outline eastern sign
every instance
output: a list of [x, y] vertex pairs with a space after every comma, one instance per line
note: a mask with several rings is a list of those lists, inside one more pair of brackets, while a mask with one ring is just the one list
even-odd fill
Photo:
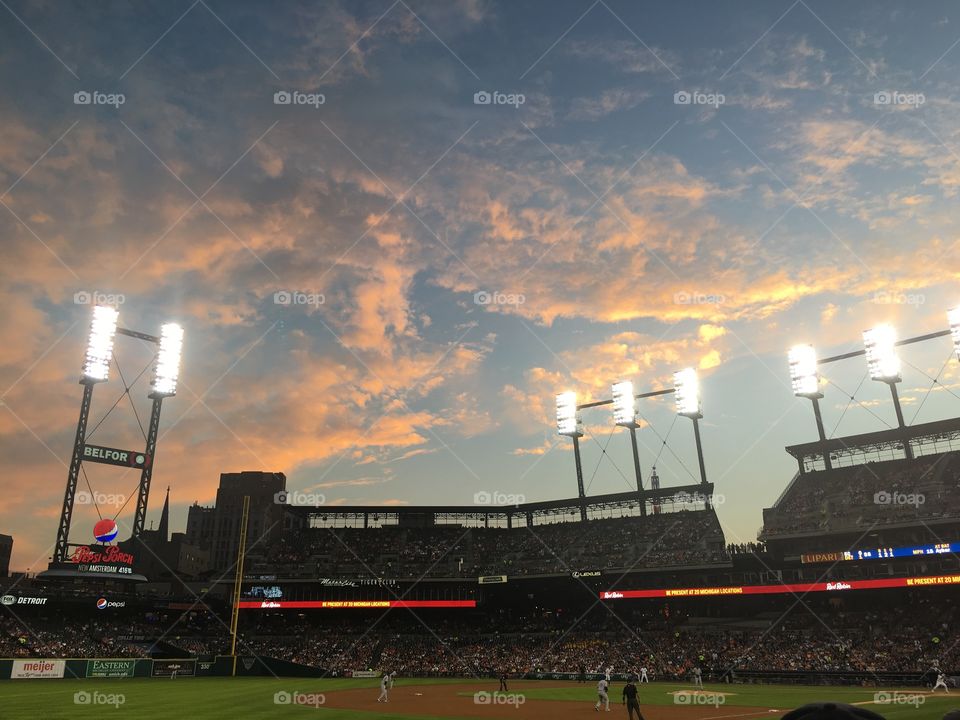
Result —
[[142, 452], [118, 449], [94, 445], [85, 444], [83, 450], [83, 460], [125, 467], [141, 469], [150, 465], [150, 457]]
[[136, 660], [87, 660], [86, 677], [107, 678], [133, 677], [136, 664]]

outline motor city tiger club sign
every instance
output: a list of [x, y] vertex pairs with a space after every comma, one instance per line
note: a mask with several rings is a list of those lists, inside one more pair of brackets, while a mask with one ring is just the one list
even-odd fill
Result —
[[101, 446], [85, 444], [83, 448], [83, 460], [118, 466], [141, 469], [149, 466], [151, 457], [144, 453]]
[[89, 546], [80, 546], [75, 549], [73, 554], [67, 561], [74, 564], [78, 572], [132, 574], [134, 559], [132, 554], [124, 552], [117, 546], [108, 546], [99, 551], [93, 549]]

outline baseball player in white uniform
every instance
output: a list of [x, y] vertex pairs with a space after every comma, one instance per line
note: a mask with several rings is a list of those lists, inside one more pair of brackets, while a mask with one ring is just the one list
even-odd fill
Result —
[[601, 704], [605, 704], [605, 710], [610, 712], [608, 691], [609, 685], [609, 681], [605, 679], [601, 679], [598, 683], [597, 689], [598, 691], [598, 700], [595, 706], [595, 711], [599, 711]]
[[692, 671], [693, 675], [694, 684], [697, 689], [703, 690], [702, 672], [699, 666], [695, 666]]
[[613, 670], [613, 666], [609, 666], [605, 668], [605, 679], [608, 683], [608, 685], [611, 680], [611, 675]]
[[639, 680], [638, 682], [644, 682], [649, 683], [648, 670], [645, 666], [640, 669]]
[[381, 691], [379, 696], [377, 702], [383, 702], [385, 703], [389, 701], [389, 691], [392, 684], [392, 677], [389, 673], [385, 673], [381, 679], [380, 685]]
[[938, 688], [942, 687], [948, 695], [949, 691], [946, 681], [946, 677], [943, 672], [939, 672], [937, 676], [936, 682], [931, 692], [935, 692]]

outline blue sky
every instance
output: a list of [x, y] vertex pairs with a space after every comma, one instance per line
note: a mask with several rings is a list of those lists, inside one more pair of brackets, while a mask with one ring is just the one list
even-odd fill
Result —
[[[0, 454], [5, 490], [0, 529], [16, 535], [15, 567], [41, 568], [53, 542], [80, 394], [76, 381], [93, 293], [121, 297], [121, 324], [149, 332], [175, 318], [187, 329], [181, 391], [166, 406], [154, 488], [169, 485], [178, 529], [191, 502], [212, 503], [219, 471], [284, 470], [293, 489], [325, 494], [328, 503], [469, 503], [481, 489], [543, 499], [573, 495], [576, 487], [570, 448], [553, 430], [553, 393], [574, 388], [585, 400], [608, 396], [610, 382], [629, 377], [641, 390], [665, 387], [675, 369], [695, 365], [703, 378], [706, 470], [726, 500], [718, 509], [729, 541], [753, 540], [762, 515], [794, 470], [782, 446], [814, 438], [809, 408], [790, 394], [785, 352], [795, 341], [813, 342], [822, 355], [859, 348], [862, 329], [887, 320], [905, 337], [946, 328], [945, 310], [960, 303], [956, 205], [960, 182], [957, 70], [960, 63], [960, 14], [949, 3], [830, 3], [422, 2], [228, 3], [206, 0], [190, 3], [8, 3], [0, 7], [0, 237], [5, 253], [0, 286], [7, 312], [0, 319]], [[957, 412], [957, 363], [946, 339], [905, 350], [904, 401], [907, 419], [930, 420]], [[841, 434], [884, 428], [894, 420], [884, 387], [861, 380], [866, 367], [856, 360], [828, 369], [824, 407], [828, 430]], [[643, 405], [652, 427], [640, 431], [645, 477], [655, 459], [664, 484], [687, 482], [697, 472], [689, 423], [675, 420], [668, 400]], [[584, 466], [590, 494], [628, 489], [632, 482], [626, 432], [613, 432], [605, 411], [585, 414]], [[107, 445], [136, 447], [139, 431], [125, 399], [93, 438]], [[95, 465], [87, 470], [97, 491], [130, 495], [135, 476]], [[116, 346], [124, 375], [136, 374], [150, 359], [146, 348], [131, 341]], [[123, 389], [117, 375], [97, 390], [96, 418]], [[92, 506], [76, 511], [77, 540], [97, 516]], [[148, 409], [143, 386], [132, 392], [142, 418]], [[944, 386], [921, 405], [932, 376]], [[276, 104], [275, 93], [300, 93], [291, 104]]]

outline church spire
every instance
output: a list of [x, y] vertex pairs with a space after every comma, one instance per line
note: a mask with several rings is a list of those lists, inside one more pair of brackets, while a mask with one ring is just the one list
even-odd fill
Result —
[[161, 515], [158, 531], [162, 542], [165, 543], [169, 541], [169, 495], [170, 489], [168, 485], [166, 493], [166, 496]]

